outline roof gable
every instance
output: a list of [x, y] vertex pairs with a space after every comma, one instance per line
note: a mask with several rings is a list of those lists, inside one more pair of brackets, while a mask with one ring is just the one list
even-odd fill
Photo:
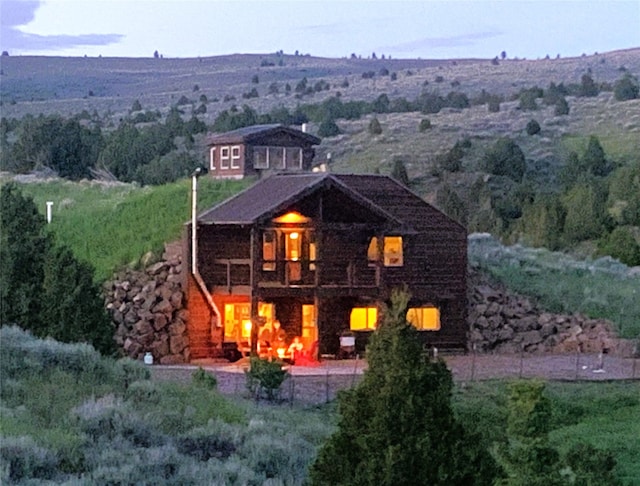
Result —
[[263, 124], [261, 125], [255, 125], [244, 127], [224, 133], [214, 134], [207, 137], [207, 143], [209, 146], [214, 145], [237, 143], [250, 143], [255, 140], [274, 136], [281, 133], [287, 134], [292, 137], [296, 138], [310, 145], [318, 145], [322, 141], [317, 137], [297, 129], [280, 124]]

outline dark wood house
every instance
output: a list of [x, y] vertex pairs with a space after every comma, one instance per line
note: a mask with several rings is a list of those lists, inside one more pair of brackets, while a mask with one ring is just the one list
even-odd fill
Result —
[[261, 176], [276, 172], [301, 172], [310, 170], [315, 153], [313, 146], [318, 144], [322, 141], [315, 136], [293, 128], [278, 124], [256, 125], [242, 128], [224, 133], [209, 136], [207, 140], [209, 160], [209, 174], [215, 178], [231, 178], [240, 179], [247, 176], [257, 175]]
[[278, 319], [289, 340], [299, 335], [307, 348], [317, 345], [320, 355], [334, 355], [340, 352], [339, 337], [347, 331], [355, 335], [357, 348], [361, 351], [380, 314], [380, 304], [388, 301], [392, 289], [407, 287], [412, 296], [407, 317], [419, 330], [426, 346], [465, 349], [467, 336], [466, 308], [467, 235], [464, 228], [392, 178], [379, 175], [351, 175], [320, 173], [271, 175], [222, 203], [200, 214], [197, 219], [197, 264], [190, 274], [188, 296], [190, 315], [189, 329], [193, 358], [221, 355], [226, 342], [255, 349], [263, 328], [268, 328]]

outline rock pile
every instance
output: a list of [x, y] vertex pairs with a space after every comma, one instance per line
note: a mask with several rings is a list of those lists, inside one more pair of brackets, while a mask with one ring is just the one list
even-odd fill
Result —
[[579, 314], [554, 314], [544, 311], [528, 298], [511, 293], [474, 269], [470, 269], [468, 281], [468, 298], [469, 346], [481, 352], [508, 353], [539, 353], [546, 352], [561, 353], [574, 352], [597, 353], [602, 352], [628, 356], [634, 354], [633, 343], [616, 337], [612, 323], [604, 319], [591, 319]]
[[115, 276], [113, 280], [106, 283], [103, 289], [107, 308], [116, 327], [115, 338], [117, 344], [123, 351], [125, 355], [133, 359], [141, 360], [147, 352], [151, 353], [156, 363], [165, 364], [189, 363], [190, 355], [187, 327], [188, 313], [186, 308], [185, 296], [181, 282], [181, 264], [179, 252], [174, 252], [170, 255], [165, 251], [165, 259], [149, 266], [143, 271], [125, 270]]

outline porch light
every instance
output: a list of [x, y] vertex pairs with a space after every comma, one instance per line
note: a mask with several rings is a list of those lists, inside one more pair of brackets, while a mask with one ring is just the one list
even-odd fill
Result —
[[302, 223], [308, 221], [306, 217], [297, 212], [289, 212], [279, 217], [274, 219], [275, 222], [282, 223]]
[[297, 240], [299, 236], [299, 233], [297, 232], [294, 232], [290, 233], [290, 238], [293, 240]]

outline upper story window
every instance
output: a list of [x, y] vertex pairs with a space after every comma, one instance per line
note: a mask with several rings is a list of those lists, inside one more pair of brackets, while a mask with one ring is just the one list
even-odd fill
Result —
[[356, 307], [351, 310], [350, 317], [350, 329], [354, 331], [361, 330], [374, 330], [377, 324], [378, 314], [376, 307]]
[[253, 167], [257, 169], [302, 169], [302, 149], [298, 147], [256, 146], [253, 149]]
[[285, 164], [287, 169], [302, 169], [302, 149], [298, 147], [286, 147], [285, 150]]
[[220, 168], [223, 169], [229, 169], [230, 165], [230, 147], [226, 146], [227, 147], [221, 147], [220, 150]]
[[240, 161], [241, 153], [240, 146], [232, 146], [231, 149], [231, 168], [235, 169], [240, 168]]
[[[385, 236], [383, 244], [383, 260], [384, 266], [389, 267], [403, 266], [403, 244], [401, 236]], [[368, 259], [371, 264], [379, 260], [378, 245], [377, 237], [373, 237], [370, 242], [368, 250]]]

